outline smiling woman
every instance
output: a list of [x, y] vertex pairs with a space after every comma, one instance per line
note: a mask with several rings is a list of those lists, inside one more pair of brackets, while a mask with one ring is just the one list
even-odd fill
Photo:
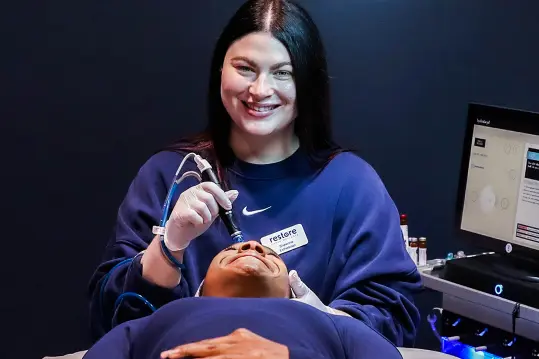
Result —
[[[296, 90], [290, 56], [284, 45], [266, 32], [261, 32], [248, 35], [233, 43], [227, 52], [224, 61], [221, 78], [221, 97], [224, 105], [232, 120], [231, 135], [230, 140], [236, 155], [248, 157], [253, 148], [257, 148], [262, 138], [266, 142], [273, 141], [277, 143], [288, 143], [290, 154], [299, 148], [299, 142], [294, 133], [293, 122], [296, 116]], [[282, 140], [277, 141], [276, 137], [295, 139], [291, 142]]]
[[[325, 315], [351, 317], [379, 331], [397, 345], [413, 344], [419, 317], [411, 296], [421, 288], [420, 276], [403, 243], [398, 210], [374, 169], [360, 158], [337, 145], [332, 138], [329, 78], [324, 46], [317, 28], [307, 11], [291, 0], [248, 0], [236, 11], [217, 40], [209, 72], [206, 129], [197, 135], [185, 138], [154, 154], [140, 169], [119, 209], [117, 223], [103, 261], [96, 270], [90, 285], [92, 328], [97, 339], [120, 323], [143, 317], [175, 300], [196, 296], [202, 282], [204, 296], [290, 297], [291, 292], [286, 278], [287, 267], [294, 301], [301, 302]], [[186, 171], [198, 171], [195, 164], [184, 159], [192, 157], [191, 153], [199, 154], [212, 164], [224, 189], [211, 182], [200, 183], [192, 176], [181, 182], [171, 202], [173, 208], [166, 222], [163, 239], [153, 234], [152, 227], [159, 224], [168, 187], [181, 163]], [[230, 245], [230, 237], [223, 223], [217, 219], [220, 207], [233, 212], [244, 237], [257, 240], [220, 252]], [[285, 304], [291, 310], [302, 310], [300, 306]], [[256, 242], [272, 248], [276, 255]]]

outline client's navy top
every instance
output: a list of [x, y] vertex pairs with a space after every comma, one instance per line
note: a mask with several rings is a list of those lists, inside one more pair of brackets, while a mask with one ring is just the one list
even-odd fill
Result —
[[361, 321], [352, 318], [327, 314], [308, 305], [287, 299], [231, 298], [216, 298], [203, 297], [176, 300], [164, 306], [152, 315], [144, 318], [126, 322], [116, 327], [96, 343], [82, 359], [144, 359], [159, 358], [162, 351], [174, 348], [179, 345], [225, 336], [240, 328], [245, 328], [264, 338], [288, 346], [291, 359], [392, 359], [403, 358], [396, 347], [384, 337]]
[[[278, 163], [263, 165], [251, 164], [238, 160], [225, 170], [231, 188], [240, 191], [233, 207], [234, 215], [247, 241], [264, 238], [282, 239], [287, 246], [293, 239], [286, 236], [291, 227], [304, 231], [306, 238], [295, 238], [301, 245], [280, 255], [289, 270], [296, 270], [304, 282], [326, 305], [343, 311], [373, 327], [398, 346], [412, 346], [420, 319], [419, 313], [413, 302], [413, 294], [421, 288], [421, 279], [416, 267], [406, 250], [400, 225], [399, 212], [375, 170], [359, 157], [351, 153], [343, 153], [336, 156], [322, 169], [314, 168], [305, 152], [301, 148], [288, 158]], [[159, 224], [165, 198], [176, 171], [184, 156], [174, 152], [159, 152], [151, 157], [142, 167], [133, 181], [119, 209], [115, 228], [101, 263], [96, 270], [90, 284], [90, 318], [95, 339], [99, 338], [114, 325], [150, 314], [149, 306], [137, 296], [119, 297], [124, 293], [134, 293], [143, 297], [157, 308], [176, 299], [194, 296], [214, 256], [233, 243], [224, 225], [219, 219], [203, 234], [191, 242], [184, 255], [185, 270], [178, 286], [172, 289], [163, 288], [143, 279], [139, 255], [153, 239], [152, 226]], [[172, 202], [173, 207], [181, 192], [198, 183], [194, 178], [190, 177], [181, 183]], [[197, 170], [194, 161], [186, 160], [184, 170]]]

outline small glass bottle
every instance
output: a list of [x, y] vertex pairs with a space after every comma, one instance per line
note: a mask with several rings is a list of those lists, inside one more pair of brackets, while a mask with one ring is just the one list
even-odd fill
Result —
[[427, 262], [427, 241], [426, 237], [420, 237], [418, 243], [418, 265], [421, 266], [425, 266]]
[[418, 247], [418, 243], [417, 238], [413, 237], [410, 237], [409, 240], [409, 244], [408, 251], [410, 255], [410, 256], [416, 265], [418, 264], [418, 255], [417, 251]]
[[403, 234], [404, 241], [407, 248], [409, 246], [409, 242], [408, 225], [407, 215], [405, 214], [401, 214], [400, 217], [400, 227]]

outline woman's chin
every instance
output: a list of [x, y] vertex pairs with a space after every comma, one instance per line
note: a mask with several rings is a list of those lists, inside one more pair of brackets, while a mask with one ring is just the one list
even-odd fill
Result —
[[238, 121], [234, 121], [236, 131], [240, 133], [244, 133], [253, 136], [266, 136], [281, 132], [288, 127], [285, 123], [286, 121], [279, 116], [271, 116], [267, 118], [255, 118], [248, 116], [242, 116]]
[[257, 137], [265, 137], [271, 135], [275, 132], [275, 128], [272, 126], [268, 126], [265, 124], [257, 124], [245, 123], [240, 127], [240, 131], [245, 134], [250, 136]]

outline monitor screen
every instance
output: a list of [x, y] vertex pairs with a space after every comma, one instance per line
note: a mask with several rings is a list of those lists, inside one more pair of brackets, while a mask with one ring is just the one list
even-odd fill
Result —
[[468, 113], [468, 125], [464, 152], [459, 195], [459, 229], [481, 236], [492, 241], [501, 241], [539, 251], [539, 114], [515, 110], [475, 104], [471, 104]]

